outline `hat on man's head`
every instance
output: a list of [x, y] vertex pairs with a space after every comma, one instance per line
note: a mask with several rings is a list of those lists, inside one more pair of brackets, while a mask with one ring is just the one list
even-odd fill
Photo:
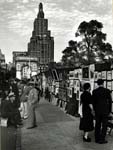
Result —
[[21, 83], [23, 84], [27, 84], [27, 80], [22, 80]]
[[98, 79], [97, 82], [98, 85], [102, 85], [104, 82], [104, 80], [102, 79]]
[[9, 95], [9, 99], [11, 97], [15, 97], [15, 96], [14, 92], [10, 92], [12, 93], [9, 93], [8, 97]]
[[29, 81], [28, 85], [35, 85], [35, 82], [33, 81]]

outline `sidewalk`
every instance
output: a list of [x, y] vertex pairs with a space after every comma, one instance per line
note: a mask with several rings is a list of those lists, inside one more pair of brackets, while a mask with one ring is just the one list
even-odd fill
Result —
[[0, 150], [16, 150], [16, 145], [17, 133], [17, 129], [16, 129], [13, 127], [7, 127], [9, 128], [5, 127], [0, 127]]
[[50, 103], [49, 103], [43, 99], [41, 99], [40, 103], [36, 111], [37, 117], [37, 121], [38, 127], [33, 129], [26, 129], [26, 122], [24, 122], [24, 126], [21, 130], [21, 150], [67, 150], [112, 150], [113, 144], [113, 134], [112, 132], [112, 136], [107, 136], [107, 138], [109, 142], [108, 144], [96, 144], [94, 141], [94, 135], [93, 131], [91, 134], [92, 142], [90, 143], [86, 143], [82, 141], [82, 132], [78, 129], [79, 125], [79, 118], [77, 118], [70, 116], [66, 114], [59, 108]]

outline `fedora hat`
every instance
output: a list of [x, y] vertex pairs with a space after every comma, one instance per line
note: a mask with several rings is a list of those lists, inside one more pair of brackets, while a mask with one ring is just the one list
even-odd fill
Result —
[[35, 82], [33, 81], [29, 81], [29, 83], [27, 84], [31, 85], [35, 85]]

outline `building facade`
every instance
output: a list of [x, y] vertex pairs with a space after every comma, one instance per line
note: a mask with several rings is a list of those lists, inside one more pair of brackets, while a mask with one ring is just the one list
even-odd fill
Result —
[[39, 11], [37, 17], [34, 21], [34, 28], [32, 32], [32, 37], [30, 38], [30, 42], [28, 44], [28, 54], [32, 57], [37, 57], [38, 61], [41, 67], [42, 65], [43, 67], [47, 65], [51, 62], [54, 62], [54, 39], [55, 38], [51, 37], [51, 31], [48, 30], [48, 20], [44, 18], [43, 5], [41, 2], [39, 5]]
[[27, 79], [31, 77], [32, 76], [36, 75], [40, 70], [38, 70], [38, 66], [39, 66], [37, 63], [37, 58], [26, 56], [17, 56], [15, 60], [16, 72], [16, 78], [21, 79], [27, 78]]
[[13, 62], [16, 68], [16, 77], [20, 79], [25, 78], [31, 78], [29, 77], [35, 75], [38, 73], [42, 73], [48, 67], [49, 63], [54, 62], [54, 39], [55, 38], [51, 37], [51, 31], [48, 30], [48, 20], [44, 18], [43, 6], [41, 2], [39, 5], [39, 11], [37, 17], [34, 21], [34, 27], [32, 33], [32, 38], [31, 36], [30, 41], [28, 44], [28, 51], [14, 51], [13, 54]]
[[24, 51], [25, 52], [21, 51], [13, 51], [13, 63], [15, 66], [16, 62], [16, 58], [20, 56], [22, 57], [23, 56], [24, 57], [28, 55], [28, 52]]
[[0, 65], [4, 65], [5, 63], [5, 56], [2, 52], [0, 48]]

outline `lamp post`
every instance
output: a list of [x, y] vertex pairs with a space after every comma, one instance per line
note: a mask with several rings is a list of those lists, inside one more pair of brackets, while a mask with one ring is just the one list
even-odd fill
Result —
[[42, 67], [40, 65], [40, 81], [41, 87], [40, 85], [42, 91]]

